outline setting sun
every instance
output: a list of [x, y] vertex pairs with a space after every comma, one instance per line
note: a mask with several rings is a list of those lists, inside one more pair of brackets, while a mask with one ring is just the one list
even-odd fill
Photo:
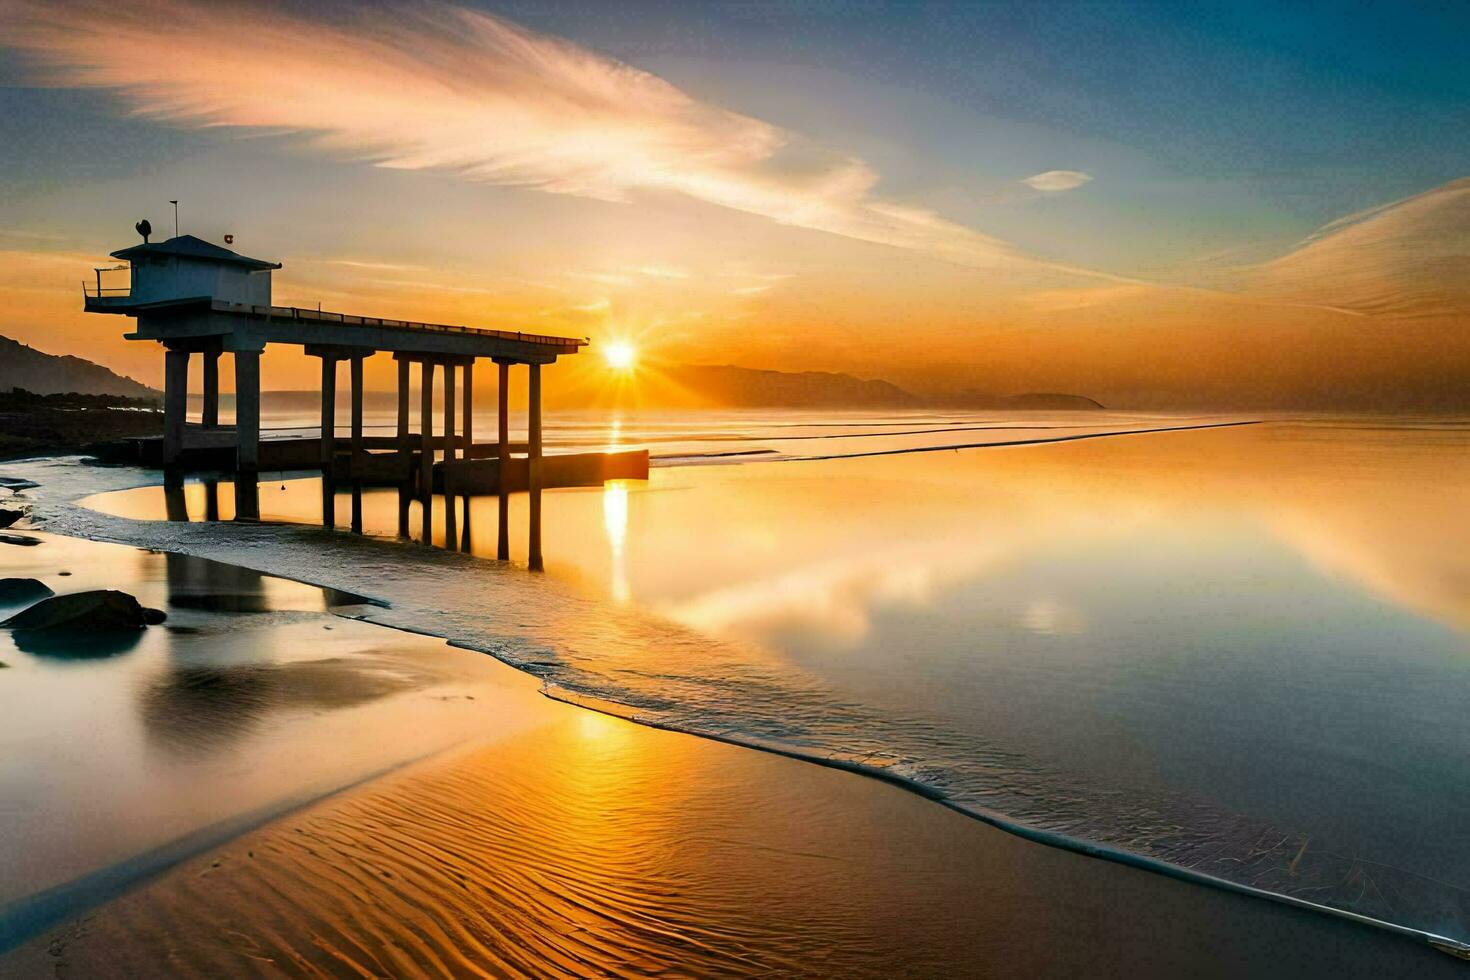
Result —
[[628, 370], [634, 367], [637, 359], [637, 352], [635, 347], [627, 341], [614, 341], [602, 348], [603, 354], [609, 366], [617, 370]]

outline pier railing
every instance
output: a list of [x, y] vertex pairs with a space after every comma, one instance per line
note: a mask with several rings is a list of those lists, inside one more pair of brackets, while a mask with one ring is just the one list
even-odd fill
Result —
[[403, 329], [421, 332], [470, 334], [571, 349], [580, 348], [590, 342], [585, 338], [575, 338], [455, 325], [440, 324], [347, 314], [338, 312], [289, 307], [236, 304], [215, 301], [210, 305], [217, 311], [264, 317], [268, 319], [322, 322], [394, 329]]

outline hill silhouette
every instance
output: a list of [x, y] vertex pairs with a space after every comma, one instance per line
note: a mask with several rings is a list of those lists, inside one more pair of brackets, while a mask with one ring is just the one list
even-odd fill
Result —
[[75, 356], [50, 354], [0, 335], [0, 393], [19, 389], [38, 394], [61, 394], [72, 393], [144, 399], [159, 399], [163, 393], [93, 362]]

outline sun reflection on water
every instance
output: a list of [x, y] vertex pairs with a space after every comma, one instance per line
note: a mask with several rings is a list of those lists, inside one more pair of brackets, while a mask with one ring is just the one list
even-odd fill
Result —
[[604, 529], [609, 543], [611, 576], [610, 590], [614, 599], [619, 602], [628, 602], [631, 597], [626, 565], [625, 547], [628, 517], [628, 490], [627, 481], [615, 480], [605, 484], [603, 494], [603, 517]]

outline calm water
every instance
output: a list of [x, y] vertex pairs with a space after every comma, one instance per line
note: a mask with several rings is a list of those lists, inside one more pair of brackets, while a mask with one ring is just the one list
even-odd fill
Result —
[[[88, 635], [42, 638], [0, 630], [0, 910], [0, 951], [69, 915], [77, 914], [163, 867], [332, 791], [437, 751], [484, 728], [472, 699], [498, 682], [437, 641], [394, 634], [346, 619], [360, 598], [194, 557], [46, 535], [37, 547], [0, 546], [0, 577], [36, 577], [60, 593], [101, 588], [121, 588], [168, 615], [165, 625], [100, 641]], [[505, 728], [514, 730], [513, 710], [498, 714]], [[0, 620], [23, 607], [0, 602]]]
[[[649, 481], [545, 495], [546, 577], [441, 551], [316, 536], [258, 527], [133, 523], [164, 513], [157, 487], [89, 500], [107, 514], [57, 513], [58, 527], [106, 536], [149, 535], [163, 545], [272, 567], [391, 601], [375, 618], [437, 632], [532, 670], [569, 698], [591, 698], [655, 723], [872, 767], [917, 783], [976, 814], [1459, 939], [1470, 939], [1470, 776], [1462, 762], [1470, 737], [1470, 533], [1470, 429], [1460, 422], [1290, 422], [1024, 446], [863, 458], [815, 459], [870, 451], [1216, 421], [1145, 418], [950, 420], [845, 418], [825, 433], [811, 417], [655, 419], [566, 434], [562, 444], [636, 444], [659, 435], [681, 461], [709, 451], [771, 452], [804, 461], [657, 468]], [[321, 512], [315, 480], [262, 485], [263, 514], [311, 521]], [[369, 492], [363, 504], [368, 533], [389, 536], [397, 525], [394, 496]], [[494, 555], [494, 499], [472, 505], [473, 549]], [[512, 500], [513, 556], [523, 554], [523, 497]], [[97, 490], [127, 482], [113, 470], [88, 476]], [[192, 513], [203, 515], [203, 486], [187, 488]]]

